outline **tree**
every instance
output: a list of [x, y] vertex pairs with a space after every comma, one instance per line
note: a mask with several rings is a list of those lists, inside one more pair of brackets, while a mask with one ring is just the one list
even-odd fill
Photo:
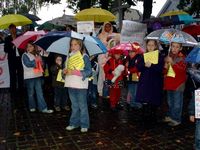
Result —
[[181, 0], [178, 6], [177, 7], [178, 9], [183, 10], [187, 12], [192, 15], [195, 15], [198, 19], [200, 16], [200, 0]]
[[152, 11], [153, 0], [143, 0], [143, 20], [148, 19], [151, 17]]
[[38, 12], [36, 11], [42, 7], [42, 6], [50, 4], [50, 3], [55, 4], [60, 2], [60, 0], [0, 0], [0, 11], [2, 15], [14, 13], [29, 13], [31, 11], [35, 14]]

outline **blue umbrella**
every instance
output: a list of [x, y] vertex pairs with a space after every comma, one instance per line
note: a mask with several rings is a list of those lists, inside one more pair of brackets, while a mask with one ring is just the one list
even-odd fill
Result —
[[196, 47], [194, 48], [193, 48], [191, 52], [190, 52], [186, 58], [186, 62], [195, 63], [200, 63], [200, 47]]
[[76, 32], [73, 31], [69, 32], [61, 32], [56, 31], [58, 32], [50, 32], [35, 42], [35, 44], [39, 46], [43, 49], [49, 52], [52, 52], [65, 55], [68, 55], [69, 50], [70, 46], [70, 42], [71, 38], [75, 38], [78, 39], [83, 40], [83, 42], [87, 51], [90, 56], [98, 54], [104, 53], [108, 50], [106, 48], [101, 41], [94, 37], [88, 35], [80, 34]]

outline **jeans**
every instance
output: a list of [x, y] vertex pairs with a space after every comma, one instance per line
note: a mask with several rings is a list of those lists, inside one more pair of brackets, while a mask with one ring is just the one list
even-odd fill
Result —
[[200, 150], [200, 119], [196, 119], [196, 123], [195, 136], [195, 150]]
[[130, 97], [130, 106], [132, 107], [141, 108], [142, 106], [142, 104], [138, 102], [136, 102], [136, 97], [137, 87], [137, 83], [128, 83], [128, 93]]
[[97, 104], [97, 92], [98, 94], [97, 89], [97, 85], [93, 84], [91, 80], [89, 83], [88, 92], [88, 100], [89, 104], [94, 105], [92, 104]]
[[181, 123], [182, 112], [183, 102], [183, 92], [181, 91], [173, 91], [169, 90], [171, 91], [167, 91], [167, 99], [169, 108], [168, 112], [168, 116], [172, 119], [180, 123]]
[[33, 78], [31, 79], [27, 79], [26, 78], [25, 83], [27, 87], [28, 99], [29, 105], [29, 109], [31, 109], [36, 108], [36, 104], [34, 98], [34, 91], [36, 92], [37, 102], [38, 107], [39, 111], [41, 111], [47, 108], [46, 102], [45, 102], [43, 94], [42, 85], [42, 79], [40, 78]]
[[70, 121], [69, 125], [72, 126], [78, 127], [81, 126], [81, 128], [89, 128], [89, 116], [87, 102], [87, 89], [82, 89], [68, 88], [68, 91], [69, 95], [72, 105], [71, 104], [72, 109], [72, 113], [70, 117]]
[[54, 104], [57, 108], [57, 106], [60, 107], [65, 108], [63, 107], [67, 106], [67, 101], [68, 97], [67, 92], [67, 88], [63, 87], [55, 87], [54, 90]]

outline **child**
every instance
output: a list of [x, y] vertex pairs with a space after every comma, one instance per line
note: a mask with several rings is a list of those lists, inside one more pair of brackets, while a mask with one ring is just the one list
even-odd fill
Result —
[[97, 84], [98, 68], [97, 57], [95, 56], [93, 57], [91, 57], [92, 72], [92, 76], [89, 79], [88, 95], [88, 101], [92, 108], [96, 109], [97, 107], [97, 95], [98, 93], [97, 88]]
[[[112, 111], [116, 111], [116, 107], [118, 102], [119, 102], [121, 94], [121, 89], [123, 81], [123, 72], [124, 68], [123, 63], [121, 59], [121, 54], [122, 56], [123, 52], [119, 50], [114, 51], [116, 52], [113, 51], [112, 57], [107, 61], [104, 67], [105, 77], [106, 82], [109, 87], [110, 105]], [[117, 68], [123, 68], [118, 70], [121, 70], [118, 72]], [[117, 72], [119, 73], [116, 73], [117, 70]]]
[[69, 110], [70, 110], [68, 105], [67, 107], [67, 101], [68, 97], [67, 92], [67, 88], [64, 87], [64, 82], [62, 82], [62, 78], [61, 77], [61, 81], [57, 81], [59, 80], [57, 79], [59, 71], [62, 71], [62, 56], [58, 55], [56, 55], [55, 58], [55, 64], [51, 66], [50, 71], [51, 69], [52, 77], [52, 86], [54, 89], [54, 106], [56, 111], [60, 111], [61, 109], [62, 108], [68, 111]]
[[[164, 122], [168, 122], [168, 125], [173, 126], [177, 126], [182, 123], [181, 122], [182, 111], [183, 103], [183, 92], [185, 88], [186, 76], [186, 69], [185, 58], [181, 52], [180, 52], [182, 49], [182, 44], [177, 42], [173, 42], [173, 39], [172, 41], [169, 55], [165, 58], [165, 64], [164, 69], [165, 67], [164, 86], [164, 90], [168, 91], [167, 92], [167, 100], [169, 109], [167, 113], [167, 115], [164, 119]], [[175, 72], [175, 76], [173, 77], [167, 75], [167, 73], [170, 67], [172, 67], [173, 71]]]
[[134, 108], [138, 109], [142, 107], [142, 104], [137, 102], [136, 101], [136, 97], [137, 85], [139, 80], [139, 76], [140, 72], [139, 73], [136, 67], [137, 60], [139, 56], [139, 54], [138, 54], [136, 49], [129, 51], [129, 54], [126, 61], [126, 72], [127, 76], [128, 90], [127, 100], [127, 104], [129, 104], [130, 108]]
[[42, 84], [42, 80], [41, 77], [43, 76], [43, 72], [41, 64], [42, 64], [42, 60], [40, 56], [38, 55], [36, 51], [36, 47], [31, 40], [27, 45], [27, 52], [25, 52], [22, 56], [22, 61], [24, 72], [24, 78], [27, 89], [28, 94], [29, 108], [30, 112], [35, 112], [36, 110], [36, 106], [34, 98], [34, 91], [36, 92], [37, 102], [39, 111], [43, 112], [44, 113], [52, 113], [53, 111], [54, 110], [47, 109], [47, 106], [43, 96]]
[[[136, 97], [136, 101], [142, 103], [143, 122], [145, 126], [149, 124], [149, 125], [153, 125], [154, 124], [151, 124], [156, 122], [156, 113], [157, 109], [161, 104], [162, 97], [163, 81], [163, 76], [162, 71], [163, 73], [164, 60], [163, 56], [159, 53], [158, 54], [158, 63], [156, 64], [151, 63], [150, 60], [146, 62], [144, 61], [144, 57], [145, 53], [139, 57], [136, 66], [139, 72], [141, 72], [139, 79], [138, 88], [137, 87]], [[152, 52], [156, 50], [158, 50], [158, 44], [156, 40], [147, 40], [146, 43], [146, 52]]]
[[63, 72], [66, 76], [65, 77], [65, 87], [68, 87], [68, 91], [69, 95], [72, 105], [72, 113], [70, 119], [69, 126], [66, 127], [66, 130], [70, 131], [80, 126], [81, 128], [81, 132], [87, 132], [89, 127], [89, 118], [87, 102], [87, 96], [88, 82], [88, 78], [92, 73], [91, 64], [88, 56], [85, 52], [84, 54], [83, 44], [81, 40], [76, 39], [72, 38], [70, 42], [70, 50], [69, 57], [67, 60], [66, 64], [67, 68], [63, 70]]

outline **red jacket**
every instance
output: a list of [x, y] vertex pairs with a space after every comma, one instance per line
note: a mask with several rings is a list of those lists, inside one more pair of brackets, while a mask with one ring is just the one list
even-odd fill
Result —
[[[122, 60], [117, 60], [111, 57], [106, 63], [104, 66], [105, 78], [105, 79], [109, 80], [113, 80], [112, 79], [114, 76], [112, 72], [113, 72], [118, 65], [123, 65], [123, 64]], [[115, 83], [118, 84], [118, 80], [119, 81], [123, 80], [123, 77], [124, 73], [123, 73], [116, 79]]]
[[165, 73], [164, 80], [164, 90], [177, 90], [178, 87], [185, 82], [187, 78], [186, 73], [186, 64], [184, 60], [185, 60], [185, 57], [184, 56], [179, 54], [178, 57], [176, 57], [174, 61], [176, 61], [176, 62], [172, 67], [175, 73], [175, 77], [174, 78], [172, 77], [167, 76], [168, 69], [167, 71], [165, 68], [164, 73]]

